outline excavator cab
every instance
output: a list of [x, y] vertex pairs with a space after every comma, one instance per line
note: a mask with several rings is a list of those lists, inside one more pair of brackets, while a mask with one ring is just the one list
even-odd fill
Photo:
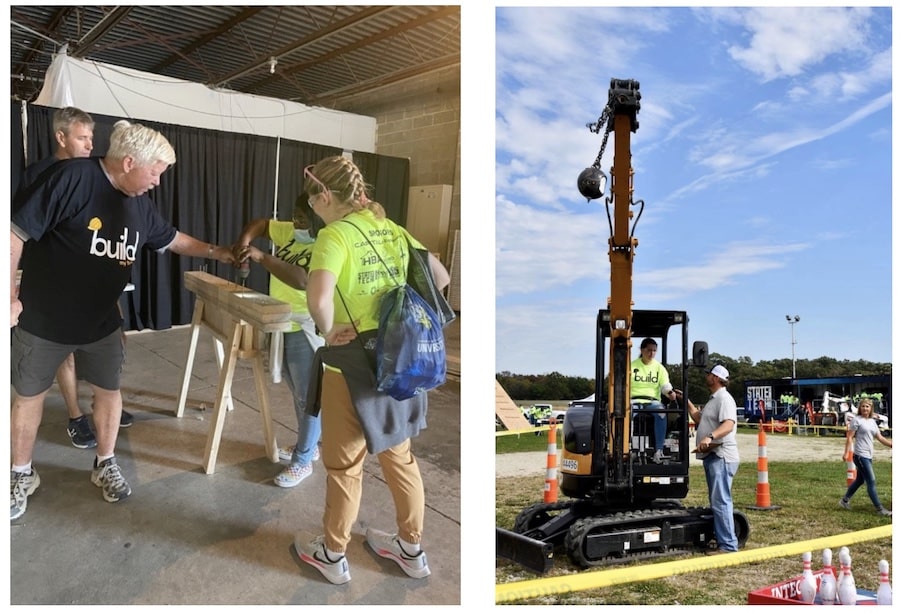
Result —
[[[589, 498], [610, 508], [633, 508], [635, 504], [658, 503], [663, 499], [682, 499], [687, 496], [690, 443], [690, 420], [684, 402], [632, 397], [630, 411], [626, 412], [617, 436], [627, 437], [620, 451], [615, 451], [615, 439], [609, 443], [611, 431], [616, 429], [616, 416], [610, 413], [604, 377], [608, 376], [605, 363], [610, 337], [610, 312], [602, 309], [597, 316], [596, 363], [597, 367], [595, 399], [601, 399], [592, 406], [573, 407], [568, 410], [563, 427], [560, 472], [560, 492], [572, 498]], [[706, 365], [708, 352], [704, 342], [696, 342], [689, 357], [688, 352], [688, 315], [682, 311], [661, 311], [635, 310], [632, 319], [632, 338], [652, 338], [658, 342], [657, 360], [669, 370], [671, 384], [688, 396], [687, 366], [701, 367]], [[665, 422], [664, 436], [655, 425]], [[680, 365], [677, 379], [671, 365]]]

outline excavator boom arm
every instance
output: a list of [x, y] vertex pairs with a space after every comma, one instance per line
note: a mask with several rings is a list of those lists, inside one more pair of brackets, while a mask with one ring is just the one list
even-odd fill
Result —
[[631, 165], [630, 134], [638, 128], [636, 117], [640, 107], [639, 82], [632, 80], [613, 79], [610, 86], [609, 105], [615, 141], [611, 200], [613, 209], [611, 235], [609, 241], [611, 292], [609, 300], [610, 330], [608, 397], [609, 422], [607, 447], [613, 469], [606, 487], [619, 488], [626, 486], [629, 481], [626, 459], [630, 436], [631, 388], [630, 365], [633, 298], [632, 293], [633, 260], [638, 241], [631, 232], [633, 184], [633, 170]]

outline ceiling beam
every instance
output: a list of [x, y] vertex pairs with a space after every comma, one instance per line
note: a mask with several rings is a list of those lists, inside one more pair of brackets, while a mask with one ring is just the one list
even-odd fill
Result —
[[[55, 40], [52, 36], [61, 23], [63, 23], [70, 13], [75, 10], [71, 7], [67, 7], [58, 10], [47, 28], [48, 35], [41, 34], [35, 29], [34, 33], [48, 40], [53, 40], [58, 48], [63, 44]], [[24, 73], [30, 63], [34, 61], [38, 53], [44, 46], [39, 45], [30, 50], [26, 56], [17, 67], [13, 70], [14, 74]]]
[[198, 39], [184, 48], [177, 51], [168, 58], [149, 69], [149, 72], [156, 73], [161, 73], [162, 70], [181, 59], [185, 59], [192, 53], [198, 49], [215, 40], [217, 37], [225, 34], [238, 25], [251, 18], [262, 11], [267, 7], [248, 7], [224, 23], [213, 31]]
[[74, 58], [83, 59], [100, 40], [108, 33], [133, 10], [134, 6], [120, 6], [114, 8], [101, 19], [95, 26], [73, 45], [69, 55]]
[[319, 94], [310, 99], [291, 98], [291, 100], [309, 105], [324, 106], [332, 106], [336, 100], [362, 93], [367, 93], [379, 88], [406, 80], [423, 76], [433, 72], [460, 65], [460, 54], [456, 53], [427, 62], [419, 64], [414, 67], [398, 71], [368, 80]]
[[453, 15], [459, 15], [459, 6], [450, 6], [426, 14], [417, 18], [403, 23], [372, 36], [360, 40], [353, 43], [333, 50], [312, 60], [291, 64], [281, 69], [277, 69], [274, 75], [267, 76], [258, 82], [244, 87], [242, 91], [253, 92], [257, 91], [274, 81], [279, 80], [312, 67], [316, 65], [375, 43], [401, 34], [431, 22]]
[[208, 85], [214, 87], [221, 87], [233, 80], [264, 67], [268, 69], [271, 57], [277, 58], [297, 50], [331, 34], [353, 26], [372, 17], [396, 8], [392, 6], [375, 6], [366, 8], [351, 16], [333, 23], [317, 31], [310, 36], [304, 37], [293, 43], [259, 57], [230, 73], [217, 79]]

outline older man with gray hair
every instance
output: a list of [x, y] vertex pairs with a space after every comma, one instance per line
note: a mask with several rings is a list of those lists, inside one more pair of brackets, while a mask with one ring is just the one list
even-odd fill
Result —
[[[115, 459], [115, 447], [122, 408], [120, 377], [124, 355], [118, 299], [131, 277], [131, 268], [140, 249], [147, 247], [161, 253], [167, 250], [186, 256], [213, 258], [224, 263], [235, 263], [230, 249], [206, 243], [178, 231], [159, 214], [146, 192], [159, 185], [161, 175], [175, 162], [175, 151], [163, 135], [144, 126], [119, 120], [114, 127], [105, 158], [79, 158], [51, 167], [37, 183], [16, 195], [12, 209], [10, 242], [11, 290], [11, 382], [16, 392], [11, 411], [11, 521], [25, 514], [28, 498], [41, 482], [31, 462], [45, 398], [58, 367], [74, 351], [76, 370], [93, 390], [97, 444], [91, 479], [109, 503], [128, 498], [132, 491]], [[21, 261], [27, 272], [17, 293], [14, 275]]]

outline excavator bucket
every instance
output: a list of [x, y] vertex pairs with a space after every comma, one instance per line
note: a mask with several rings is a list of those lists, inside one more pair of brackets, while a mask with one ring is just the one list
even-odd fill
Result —
[[554, 548], [552, 544], [498, 527], [496, 531], [496, 556], [510, 560], [528, 569], [540, 574], [546, 574], [553, 566], [553, 556]]

